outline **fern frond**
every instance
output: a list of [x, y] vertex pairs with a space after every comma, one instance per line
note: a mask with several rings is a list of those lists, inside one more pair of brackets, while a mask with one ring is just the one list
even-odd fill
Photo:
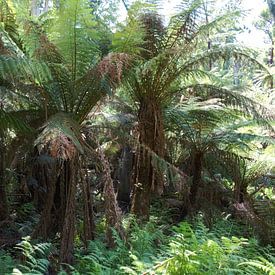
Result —
[[77, 152], [84, 153], [83, 142], [78, 123], [74, 121], [70, 115], [65, 113], [57, 113], [48, 120], [46, 124], [45, 124], [41, 133], [36, 140], [35, 144], [40, 152], [46, 152], [53, 157], [58, 158], [65, 160], [74, 157]]
[[23, 120], [21, 118], [16, 112], [8, 112], [1, 109], [0, 110], [0, 131], [2, 131], [4, 132], [9, 129], [10, 130], [14, 130], [20, 132], [26, 133], [31, 131], [31, 127]]
[[243, 95], [239, 92], [233, 91], [224, 87], [221, 87], [209, 84], [195, 84], [185, 88], [192, 89], [200, 95], [204, 95], [223, 99], [224, 104], [229, 105], [235, 108], [239, 108], [245, 114], [252, 117], [261, 124], [262, 123], [271, 129], [273, 128], [269, 125], [266, 121], [274, 119], [274, 116], [269, 109], [256, 102], [252, 99], [248, 97]]

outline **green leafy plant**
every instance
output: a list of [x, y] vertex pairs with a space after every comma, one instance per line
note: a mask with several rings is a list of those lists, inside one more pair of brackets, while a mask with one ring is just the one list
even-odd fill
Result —
[[13, 269], [13, 273], [11, 273], [15, 275], [22, 274], [47, 274], [50, 262], [49, 262], [48, 258], [50, 254], [51, 249], [51, 245], [50, 243], [46, 243], [32, 244], [29, 237], [25, 237], [17, 246], [17, 248], [22, 254], [23, 263], [19, 265], [18, 266], [18, 267]]
[[9, 274], [11, 273], [14, 266], [15, 266], [15, 262], [14, 260], [9, 253], [5, 252], [7, 251], [0, 250], [0, 259], [1, 273], [4, 274]]

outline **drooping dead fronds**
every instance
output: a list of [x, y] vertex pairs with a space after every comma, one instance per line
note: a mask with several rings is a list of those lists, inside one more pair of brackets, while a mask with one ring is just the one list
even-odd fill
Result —
[[65, 160], [68, 159], [72, 159], [76, 154], [76, 149], [72, 142], [68, 137], [61, 133], [54, 138], [55, 139], [50, 139], [48, 142], [47, 147], [48, 149], [47, 150], [53, 158], [60, 158]]
[[121, 210], [118, 205], [111, 175], [110, 165], [103, 152], [99, 145], [98, 148], [98, 153], [103, 167], [105, 171], [104, 180], [105, 184], [104, 185], [103, 195], [105, 203], [105, 209], [106, 223], [107, 227], [106, 234], [107, 242], [109, 247], [115, 247], [115, 241], [112, 230], [116, 230], [119, 235], [121, 239], [125, 240], [125, 234], [124, 229], [122, 225], [122, 217]]
[[50, 156], [64, 160], [68, 160], [73, 159], [78, 152], [83, 154], [82, 137], [79, 130], [79, 126], [68, 114], [62, 113], [58, 113], [49, 119], [45, 125], [43, 131], [37, 139], [35, 143], [39, 151], [39, 152], [46, 151]]
[[98, 65], [98, 69], [102, 77], [106, 76], [109, 77], [113, 85], [115, 86], [120, 83], [122, 79], [123, 69], [128, 68], [130, 65], [130, 57], [128, 54], [122, 53], [111, 53], [104, 57]]

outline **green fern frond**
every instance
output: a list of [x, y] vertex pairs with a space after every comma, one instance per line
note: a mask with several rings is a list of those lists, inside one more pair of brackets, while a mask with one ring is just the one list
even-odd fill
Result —
[[243, 95], [239, 92], [236, 92], [226, 88], [213, 85], [209, 84], [195, 84], [185, 88], [188, 89], [192, 89], [199, 94], [223, 99], [224, 104], [234, 106], [232, 107], [238, 108], [242, 111], [247, 115], [252, 117], [261, 124], [263, 124], [272, 129], [271, 125], [266, 122], [275, 118], [269, 109], [256, 102], [252, 99], [248, 97]]
[[32, 131], [30, 126], [15, 112], [8, 112], [1, 109], [0, 110], [0, 131], [3, 132], [7, 131], [8, 130], [14, 130], [23, 133], [27, 133]]

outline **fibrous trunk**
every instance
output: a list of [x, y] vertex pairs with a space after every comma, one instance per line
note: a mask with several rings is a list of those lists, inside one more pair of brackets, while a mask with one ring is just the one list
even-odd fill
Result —
[[243, 182], [239, 183], [235, 183], [234, 190], [234, 196], [235, 200], [239, 203], [243, 203], [245, 200], [245, 198], [247, 194], [247, 184]]
[[114, 190], [113, 181], [111, 177], [111, 172], [109, 163], [104, 154], [99, 147], [99, 156], [101, 160], [104, 170], [104, 187], [103, 194], [105, 206], [106, 226], [106, 236], [107, 242], [109, 247], [115, 247], [115, 241], [112, 230], [116, 230], [121, 239], [125, 239], [125, 234], [124, 229], [122, 225], [122, 219], [121, 210], [118, 205], [115, 192]]
[[[32, 236], [35, 238], [39, 236], [45, 239], [47, 239], [52, 233], [56, 233], [56, 226], [53, 222], [54, 218], [53, 207], [54, 209], [54, 197], [56, 192], [57, 172], [56, 161], [52, 158], [48, 156], [43, 156], [39, 156], [36, 160], [33, 171], [35, 177], [39, 183], [40, 189], [41, 187], [46, 190], [42, 195], [44, 195], [43, 208], [39, 222], [34, 231]], [[42, 157], [45, 158], [43, 162]], [[39, 203], [42, 203], [41, 199]], [[38, 193], [38, 191], [35, 192]]]
[[3, 134], [2, 136], [0, 132], [0, 221], [1, 221], [5, 220], [8, 216], [8, 206], [6, 190], [5, 175], [5, 147]]
[[66, 263], [71, 264], [73, 261], [73, 250], [74, 246], [75, 228], [76, 195], [77, 187], [78, 162], [78, 158], [75, 157], [72, 159], [65, 162], [67, 174], [66, 182], [67, 192], [66, 201], [65, 216], [62, 230], [61, 235], [60, 258], [60, 263]]
[[133, 170], [133, 153], [131, 148], [128, 144], [122, 148], [120, 163], [115, 173], [115, 178], [116, 178], [118, 182], [117, 191], [117, 201], [123, 205], [127, 205], [130, 203], [131, 183], [131, 178]]
[[148, 219], [149, 215], [151, 195], [154, 194], [163, 194], [164, 182], [163, 173], [152, 163], [158, 163], [153, 161], [153, 158], [158, 158], [162, 160], [164, 156], [165, 146], [165, 142], [163, 120], [160, 104], [153, 98], [148, 97], [141, 101], [138, 118], [139, 142], [135, 158], [134, 171], [132, 203], [131, 210], [132, 213], [141, 218]]
[[90, 186], [88, 179], [88, 177], [85, 173], [85, 171], [83, 171], [84, 176], [81, 179], [82, 188], [83, 206], [83, 231], [84, 243], [87, 248], [88, 244], [88, 241], [93, 240], [95, 236], [94, 237], [95, 227], [94, 219], [93, 204], [93, 199]]
[[52, 161], [33, 166], [35, 171], [34, 175], [40, 182], [40, 184], [47, 186], [43, 206], [44, 206], [41, 215], [40, 220], [33, 234], [35, 238], [40, 237], [46, 239], [52, 236], [57, 232], [61, 232], [60, 262], [69, 264], [73, 262], [73, 246], [75, 233], [76, 199], [79, 166], [78, 168], [79, 159], [77, 154], [73, 158], [60, 161], [55, 160], [49, 157]]
[[196, 202], [198, 192], [201, 182], [202, 164], [203, 157], [203, 153], [201, 152], [194, 152], [193, 159], [193, 166], [192, 164], [193, 169], [192, 176], [193, 174], [192, 184], [190, 190], [190, 201], [191, 205], [194, 205]]

